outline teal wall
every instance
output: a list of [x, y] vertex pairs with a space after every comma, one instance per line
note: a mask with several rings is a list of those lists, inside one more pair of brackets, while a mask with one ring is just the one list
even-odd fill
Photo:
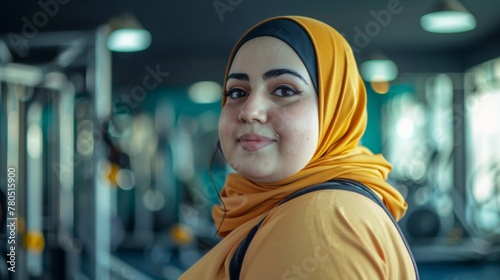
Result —
[[367, 93], [367, 107], [368, 117], [366, 130], [364, 135], [362, 138], [362, 144], [368, 148], [374, 153], [382, 153], [382, 131], [381, 114], [382, 106], [387, 99], [387, 95], [391, 93], [389, 92], [385, 94], [379, 94], [373, 91], [369, 84], [366, 85]]

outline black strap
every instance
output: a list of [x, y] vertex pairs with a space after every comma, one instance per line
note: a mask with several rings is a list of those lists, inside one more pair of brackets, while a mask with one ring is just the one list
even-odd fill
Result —
[[[305, 188], [293, 194], [278, 204], [280, 205], [297, 197], [314, 191], [334, 189], [335, 190], [343, 190], [352, 191], [365, 196], [369, 198], [383, 208], [394, 224], [400, 234], [403, 241], [410, 255], [416, 275], [416, 279], [419, 279], [419, 276], [415, 260], [412, 254], [409, 246], [397, 222], [385, 205], [380, 199], [372, 190], [360, 183], [355, 181], [343, 179], [335, 179], [324, 183]], [[230, 280], [239, 280], [243, 261], [249, 245], [256, 233], [267, 216], [266, 216], [255, 226], [252, 229], [239, 245], [230, 263], [229, 272]]]

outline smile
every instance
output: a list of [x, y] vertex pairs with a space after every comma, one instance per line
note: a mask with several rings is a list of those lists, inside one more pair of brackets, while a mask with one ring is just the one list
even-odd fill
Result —
[[253, 133], [249, 133], [243, 135], [238, 138], [238, 141], [243, 150], [252, 152], [260, 150], [269, 145], [270, 145], [276, 141], [258, 134]]

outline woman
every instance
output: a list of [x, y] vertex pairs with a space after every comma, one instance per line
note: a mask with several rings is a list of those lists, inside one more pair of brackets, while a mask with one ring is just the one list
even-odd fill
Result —
[[[411, 255], [390, 216], [398, 220], [404, 215], [407, 206], [400, 193], [385, 181], [392, 166], [380, 155], [374, 155], [367, 149], [358, 145], [366, 126], [366, 93], [350, 47], [343, 37], [328, 25], [313, 19], [293, 16], [272, 18], [262, 22], [251, 29], [238, 41], [231, 55], [225, 77], [223, 106], [219, 122], [219, 134], [222, 151], [227, 161], [236, 172], [228, 176], [221, 194], [222, 204], [213, 208], [213, 216], [223, 239], [179, 279], [229, 279], [229, 271], [235, 251], [255, 225], [261, 221], [246, 251], [238, 273], [241, 279], [413, 279], [418, 277]], [[340, 178], [347, 182], [359, 182], [374, 192], [391, 212], [389, 216], [380, 205], [369, 198], [356, 192], [341, 190], [321, 190], [308, 193], [281, 204], [283, 200], [297, 192], [319, 184]]]

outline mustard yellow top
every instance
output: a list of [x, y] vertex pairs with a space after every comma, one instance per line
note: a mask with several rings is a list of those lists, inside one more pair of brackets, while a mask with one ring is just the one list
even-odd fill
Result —
[[[241, 280], [280, 279], [296, 280], [303, 279], [401, 279], [410, 280], [416, 277], [410, 256], [398, 232], [384, 210], [368, 198], [356, 193], [342, 190], [324, 190], [303, 195], [273, 209], [260, 228], [251, 243], [245, 256], [241, 272]], [[228, 279], [229, 263], [239, 243], [260, 219], [259, 218], [249, 221], [234, 230], [183, 275], [180, 279]]]
[[[369, 186], [381, 199], [397, 221], [404, 215], [407, 205], [400, 193], [386, 181], [391, 165], [380, 155], [376, 155], [358, 144], [366, 128], [366, 90], [360, 75], [350, 46], [340, 34], [331, 27], [319, 21], [304, 17], [293, 16], [270, 18], [264, 23], [278, 18], [294, 20], [307, 32], [315, 49], [318, 75], [319, 139], [316, 151], [311, 160], [300, 172], [274, 183], [256, 183], [236, 174], [231, 174], [227, 177], [221, 196], [225, 206], [216, 205], [212, 212], [216, 225], [221, 225], [219, 235], [225, 238], [179, 279], [228, 279], [228, 265], [239, 243], [259, 220], [267, 214], [266, 220], [255, 236], [246, 254], [242, 269], [242, 279], [411, 279], [415, 277], [410, 256], [397, 230], [381, 207], [362, 195], [340, 191], [320, 191], [302, 196], [277, 207], [279, 202], [300, 189], [336, 178], [350, 179]], [[226, 77], [231, 66], [228, 62]], [[234, 49], [231, 58], [236, 54]]]

